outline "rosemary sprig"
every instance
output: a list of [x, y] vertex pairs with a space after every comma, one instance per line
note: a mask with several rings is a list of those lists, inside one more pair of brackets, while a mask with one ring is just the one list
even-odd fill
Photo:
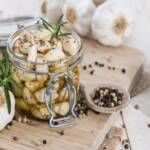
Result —
[[61, 29], [66, 23], [67, 25], [67, 22], [63, 22], [62, 20], [63, 16], [62, 14], [56, 23], [50, 23], [45, 20], [46, 19], [41, 18], [43, 25], [46, 29], [50, 31], [52, 35], [51, 36], [50, 42], [51, 41], [55, 38], [56, 39], [58, 39], [62, 36], [67, 36], [72, 34], [67, 32], [66, 33], [62, 33]]
[[15, 86], [16, 86], [20, 88], [20, 87], [17, 82], [14, 81], [11, 75], [11, 69], [10, 64], [8, 59], [4, 58], [0, 60], [0, 86], [3, 86], [4, 87], [4, 91], [6, 99], [6, 101], [9, 115], [11, 112], [11, 99], [9, 94], [9, 90], [13, 89], [11, 88]]
[[3, 86], [4, 87], [4, 91], [6, 99], [7, 106], [9, 115], [11, 111], [11, 102], [9, 93], [10, 87], [11, 74], [9, 61], [5, 58], [4, 58], [0, 60], [0, 86]]

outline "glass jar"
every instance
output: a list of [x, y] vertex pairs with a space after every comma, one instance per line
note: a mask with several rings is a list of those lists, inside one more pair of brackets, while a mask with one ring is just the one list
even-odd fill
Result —
[[[18, 109], [29, 115], [31, 115], [39, 119], [45, 120], [49, 119], [50, 127], [58, 127], [71, 125], [74, 121], [76, 117], [74, 111], [74, 109], [76, 102], [79, 89], [79, 81], [80, 71], [79, 67], [83, 56], [82, 43], [80, 37], [76, 33], [72, 33], [72, 36], [76, 41], [78, 45], [78, 50], [76, 54], [67, 58], [63, 60], [48, 62], [34, 62], [28, 61], [21, 56], [14, 52], [14, 45], [15, 41], [19, 38], [22, 33], [28, 31], [36, 31], [40, 30], [44, 28], [41, 24], [36, 24], [20, 29], [11, 36], [8, 41], [7, 47], [7, 51], [9, 59], [12, 65], [12, 76], [19, 86], [19, 87], [16, 91], [16, 88], [12, 88], [16, 98], [16, 105]], [[36, 70], [37, 65], [39, 68], [43, 68], [48, 65], [48, 71]], [[61, 113], [57, 112], [61, 111]]]

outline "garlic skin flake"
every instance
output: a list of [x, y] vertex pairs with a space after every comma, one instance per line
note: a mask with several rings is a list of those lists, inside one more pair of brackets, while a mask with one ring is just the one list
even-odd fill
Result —
[[91, 21], [95, 11], [96, 7], [93, 2], [92, 0], [66, 0], [64, 4], [63, 9], [62, 11], [64, 15], [63, 20], [68, 22], [68, 24], [66, 24], [66, 27], [72, 30], [74, 30], [78, 33], [83, 36], [85, 36], [89, 35], [90, 31], [90, 27]]
[[5, 128], [6, 125], [11, 122], [15, 114], [15, 98], [12, 92], [9, 91], [11, 102], [11, 113], [9, 114], [8, 112], [6, 100], [4, 92], [4, 88], [2, 87], [0, 87], [0, 131]]
[[91, 27], [92, 31], [92, 35], [94, 39], [98, 40], [101, 44], [103, 44], [107, 46], [113, 46], [115, 47], [121, 45], [130, 35], [131, 34], [134, 23], [134, 13], [131, 8], [129, 3], [126, 1], [122, 0], [116, 1], [118, 0], [111, 0], [104, 3], [98, 7], [97, 8], [93, 17]]

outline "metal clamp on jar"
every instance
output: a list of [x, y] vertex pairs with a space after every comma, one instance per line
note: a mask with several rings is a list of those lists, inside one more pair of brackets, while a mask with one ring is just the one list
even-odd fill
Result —
[[[79, 65], [82, 59], [83, 55], [81, 40], [76, 33], [71, 33], [71, 37], [76, 45], [76, 53], [71, 55], [66, 52], [63, 44], [62, 44], [66, 39], [62, 38], [59, 42], [63, 42], [58, 44], [62, 47], [61, 53], [64, 53], [64, 59], [48, 61], [60, 54], [57, 52], [54, 56], [53, 52], [55, 49], [55, 45], [51, 45], [50, 41], [47, 40], [49, 32], [40, 24], [36, 24], [31, 26], [20, 29], [11, 36], [8, 41], [7, 50], [10, 62], [12, 63], [12, 76], [15, 81], [21, 86], [20, 91], [14, 91], [16, 99], [17, 108], [26, 113], [26, 114], [30, 114], [38, 119], [47, 120], [49, 119], [49, 125], [54, 128], [59, 127], [63, 127], [70, 126], [74, 123], [76, 116], [74, 112], [74, 108], [76, 103], [77, 96], [79, 88]], [[67, 39], [67, 43], [71, 39]], [[33, 54], [37, 57], [35, 59]], [[32, 52], [31, 56], [28, 55]]]

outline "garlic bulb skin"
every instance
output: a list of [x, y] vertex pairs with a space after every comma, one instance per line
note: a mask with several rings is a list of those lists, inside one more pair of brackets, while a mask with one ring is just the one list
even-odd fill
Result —
[[64, 0], [44, 0], [42, 6], [42, 8], [43, 12], [42, 10], [44, 17], [45, 17], [51, 22], [56, 22], [61, 15], [62, 13], [62, 9], [64, 2]]
[[12, 92], [9, 91], [11, 102], [11, 112], [9, 115], [8, 110], [6, 100], [4, 93], [4, 88], [2, 87], [0, 87], [0, 131], [4, 129], [7, 124], [11, 122], [15, 114], [15, 98]]
[[93, 17], [91, 26], [92, 32], [92, 36], [102, 44], [106, 45], [107, 46], [113, 46], [115, 47], [121, 45], [130, 35], [131, 34], [134, 23], [134, 13], [132, 10], [131, 5], [126, 1], [122, 0], [116, 1], [118, 0], [110, 0], [97, 7], [97, 8]]
[[66, 27], [72, 30], [74, 30], [79, 34], [83, 36], [85, 36], [89, 35], [90, 31], [90, 26], [93, 15], [95, 11], [96, 7], [93, 2], [92, 0], [66, 0], [63, 7], [62, 11], [64, 16], [63, 19], [63, 20], [68, 22], [68, 24], [66, 24]]

